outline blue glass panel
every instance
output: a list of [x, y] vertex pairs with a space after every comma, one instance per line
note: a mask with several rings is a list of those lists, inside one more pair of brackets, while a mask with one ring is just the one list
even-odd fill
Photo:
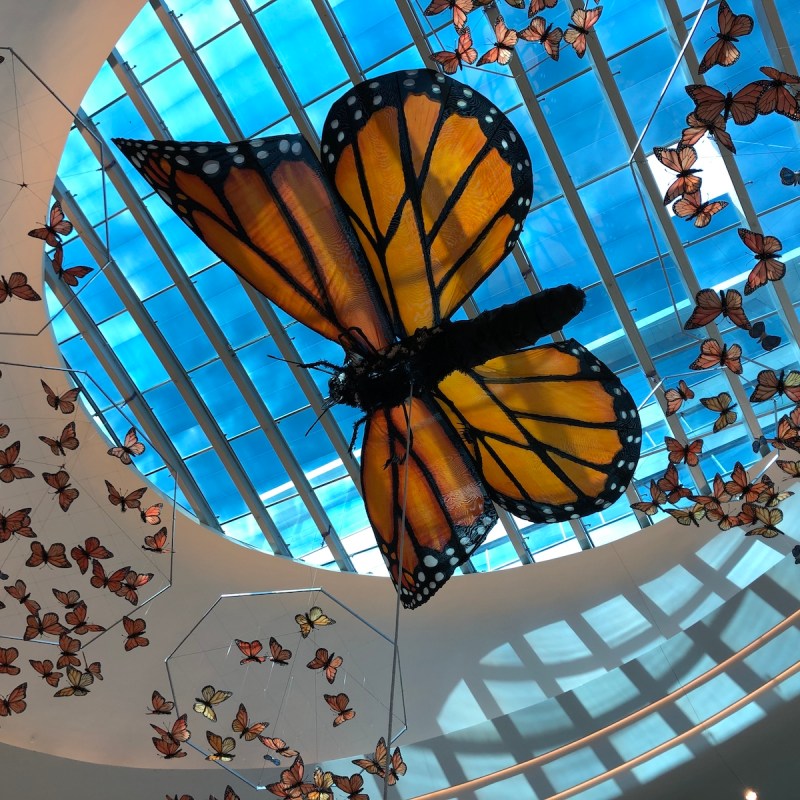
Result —
[[192, 43], [197, 47], [226, 28], [238, 23], [238, 18], [230, 3], [225, 0], [169, 0], [169, 7], [178, 19], [179, 23]]
[[[105, 189], [109, 214], [116, 213], [125, 206], [109, 180], [105, 176], [91, 150], [78, 130], [73, 129], [68, 136], [59, 171], [59, 175], [69, 193], [79, 202], [82, 211], [92, 225], [99, 225], [107, 216], [104, 201], [103, 189], [105, 183]], [[101, 237], [105, 234], [100, 230]]]
[[209, 441], [173, 383], [168, 382], [145, 393], [148, 402], [181, 456], [185, 457], [210, 447]]
[[485, 572], [506, 567], [514, 564], [518, 564], [519, 560], [511, 542], [505, 539], [489, 543], [478, 550], [472, 555], [470, 560], [475, 568], [478, 572]]
[[143, 391], [163, 381], [168, 380], [167, 374], [145, 339], [141, 331], [128, 312], [124, 312], [97, 326], [139, 389]]
[[330, 108], [334, 101], [347, 91], [353, 85], [349, 83], [339, 86], [333, 91], [305, 107], [306, 113], [319, 136]]
[[[272, 47], [282, 68], [291, 82], [301, 102], [305, 102], [323, 94], [334, 86], [347, 80], [347, 74], [310, 0], [278, 0], [257, 13], [256, 17]], [[309, 58], [313, 58], [313, 63], [326, 65], [324, 69], [314, 69]], [[308, 48], [308, 41], [314, 41], [313, 56]]]
[[294, 120], [290, 117], [285, 117], [269, 127], [264, 131], [258, 132], [258, 135], [265, 134], [263, 135], [274, 136], [286, 134], [294, 134], [299, 132]]
[[98, 73], [90, 85], [80, 105], [83, 111], [90, 115], [122, 96], [125, 92], [122, 86], [117, 79], [108, 63], [104, 61]]
[[178, 54], [152, 7], [148, 2], [144, 7], [116, 45], [122, 59], [127, 61], [139, 80], [143, 81], [179, 58]]
[[559, 523], [557, 524], [537, 524], [524, 529], [523, 535], [531, 552], [535, 554], [537, 552], [573, 537], [575, 536], [571, 528], [565, 523]]
[[148, 300], [145, 306], [167, 343], [173, 350], [185, 369], [189, 370], [216, 357], [216, 353], [196, 318], [176, 288], [173, 288]]
[[430, 64], [426, 64], [415, 47], [411, 46], [402, 51], [395, 56], [387, 60], [382, 62], [377, 66], [365, 73], [366, 78], [370, 78], [390, 73], [401, 69], [410, 70], [430, 67]]
[[235, 517], [241, 516], [248, 510], [245, 502], [238, 491], [219, 458], [213, 450], [208, 450], [195, 456], [186, 459], [186, 463], [205, 498], [212, 508], [218, 519], [223, 522]]
[[179, 63], [150, 80], [143, 87], [152, 102], [159, 110], [160, 115], [169, 129], [170, 135], [174, 140], [201, 141], [220, 141], [225, 139], [222, 129], [214, 117], [202, 94], [183, 63]]
[[561, 190], [552, 167], [543, 147], [539, 136], [525, 107], [520, 107], [508, 115], [510, 119], [519, 132], [527, 146], [533, 172], [534, 183], [533, 206], [537, 206], [560, 194]]
[[[141, 430], [129, 420], [136, 419], [130, 409], [126, 407], [124, 416], [116, 407], [111, 407], [104, 410], [103, 415], [106, 423], [114, 432], [119, 442], [123, 442], [126, 435], [132, 426], [137, 427], [138, 437], [146, 447], [143, 453], [132, 460], [133, 465], [141, 472], [146, 474], [162, 468], [166, 463], [156, 449], [144, 438]], [[109, 439], [108, 446], [112, 447], [116, 446], [116, 442]], [[170, 497], [172, 492], [172, 487], [170, 487]]]
[[80, 239], [74, 238], [64, 246], [63, 265], [67, 267], [81, 265], [93, 267], [94, 271], [85, 278], [83, 286], [78, 286], [81, 301], [93, 319], [99, 321], [107, 318], [117, 313], [123, 309], [123, 304], [116, 292], [111, 286], [101, 269]]
[[[127, 97], [118, 101], [123, 109], [118, 113], [111, 108], [102, 113], [114, 114], [112, 124], [106, 125], [103, 131], [106, 140], [115, 137], [123, 137], [146, 140], [154, 138], [151, 133], [132, 105], [131, 101]], [[112, 156], [140, 196], [146, 196], [152, 193], [152, 189], [141, 176], [126, 157], [122, 155], [111, 141], [110, 146]]]
[[[289, 332], [301, 359], [302, 363], [311, 363], [319, 361], [327, 361], [336, 365], [342, 364], [344, 359], [344, 353], [341, 347], [336, 343], [323, 337], [301, 324], [297, 324], [291, 328]], [[310, 369], [309, 373], [325, 397], [328, 392], [329, 374], [319, 369]]]
[[[734, 227], [694, 244], [686, 250], [698, 279], [702, 287], [716, 288], [717, 285], [730, 280], [740, 274], [743, 281], [755, 263], [751, 258], [752, 254], [743, 244]], [[726, 209], [715, 217], [720, 217], [729, 210]]]
[[[166, 497], [171, 499], [174, 497], [177, 505], [192, 516], [195, 516], [187, 499], [181, 489], [175, 485], [175, 480], [167, 468], [163, 468], [147, 475], [148, 479], [153, 482]], [[168, 530], [172, 523], [172, 509], [165, 504], [165, 510], [162, 516], [162, 523], [167, 524]]]
[[512, 303], [529, 294], [530, 292], [523, 279], [519, 269], [513, 256], [508, 256], [489, 276], [471, 296], [481, 311], [498, 307], [505, 304]]
[[171, 285], [172, 281], [130, 212], [126, 210], [109, 221], [109, 231], [112, 255], [117, 265], [138, 296], [143, 299]]
[[121, 402], [122, 398], [104, 369], [91, 350], [83, 336], [78, 336], [60, 344], [60, 349], [65, 361], [71, 367], [79, 371], [78, 376], [88, 391], [92, 393], [96, 403], [102, 408], [108, 406], [110, 402]]
[[250, 301], [237, 275], [226, 265], [220, 264], [196, 275], [192, 281], [211, 312], [213, 317], [223, 330], [231, 346], [236, 349], [266, 334], [264, 323]]
[[580, 286], [587, 286], [598, 281], [599, 277], [590, 254], [566, 201], [562, 199], [537, 210], [527, 218], [520, 239], [531, 262], [540, 284], [544, 287], [558, 285], [567, 281]]
[[619, 133], [613, 116], [594, 74], [587, 73], [552, 91], [541, 101], [541, 106], [571, 174], [573, 181], [579, 184], [616, 166], [627, 160], [628, 151]]
[[324, 546], [324, 542], [318, 528], [311, 518], [305, 505], [297, 495], [281, 502], [267, 507], [269, 513], [287, 543], [294, 558], [299, 558]]
[[362, 69], [368, 69], [377, 62], [411, 43], [411, 37], [394, 0], [375, 0], [366, 4], [358, 0], [332, 0], [329, 4], [334, 12]]
[[231, 445], [246, 473], [265, 503], [271, 503], [296, 491], [263, 431], [259, 429], [231, 440]]
[[[342, 405], [335, 405], [330, 409], [328, 413], [332, 414], [342, 432], [345, 442], [349, 445], [354, 434], [357, 433], [353, 447], [353, 452], [356, 456], [360, 456], [360, 451], [362, 444], [364, 428], [363, 421], [364, 416], [360, 409]], [[356, 432], [355, 426], [360, 420], [361, 422]]]
[[237, 26], [201, 49], [198, 53], [246, 137], [251, 136], [287, 114], [287, 109], [243, 27]]
[[[636, 6], [635, 14], [628, 3], [611, 3], [605, 6], [601, 17], [593, 31], [601, 43], [604, 52], [609, 56], [656, 32], [664, 29], [665, 23], [661, 13], [659, 3], [650, 3]], [[646, 66], [643, 60], [640, 66]]]
[[238, 356], [273, 416], [280, 417], [307, 405], [307, 400], [300, 389], [287, 364], [281, 360], [280, 353], [271, 338], [265, 338], [236, 352]]
[[327, 437], [320, 435], [316, 428], [309, 431], [314, 423], [316, 418], [313, 410], [307, 409], [282, 419], [279, 423], [279, 428], [296, 458], [306, 474], [322, 467], [338, 458]]
[[254, 548], [268, 552], [272, 552], [262, 532], [255, 521], [252, 515], [248, 514], [221, 526], [224, 533], [231, 538]]
[[54, 337], [57, 342], [61, 342], [79, 333], [79, 329], [62, 308], [61, 303], [46, 283], [44, 286], [44, 297], [47, 307], [47, 311], [48, 315], [51, 319], [51, 329]]
[[220, 361], [217, 360], [190, 373], [190, 377], [227, 438], [234, 436], [257, 426], [257, 422], [227, 370]]

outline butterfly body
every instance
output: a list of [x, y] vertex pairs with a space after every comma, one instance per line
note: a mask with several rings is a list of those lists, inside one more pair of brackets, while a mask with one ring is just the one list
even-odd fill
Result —
[[740, 52], [734, 43], [741, 37], [751, 33], [754, 25], [754, 19], [746, 14], [737, 15], [733, 13], [725, 0], [721, 0], [718, 10], [718, 19], [719, 31], [716, 35], [717, 40], [708, 50], [703, 57], [699, 65], [698, 71], [701, 75], [715, 65], [726, 67], [731, 66], [740, 58]]
[[800, 185], [800, 170], [796, 171], [790, 169], [786, 167], [782, 167], [779, 174], [781, 182], [784, 186], [793, 186]]
[[720, 315], [727, 317], [736, 325], [745, 330], [750, 330], [751, 324], [743, 309], [743, 297], [738, 291], [732, 289], [716, 292], [711, 289], [701, 289], [696, 296], [696, 307], [684, 326], [685, 330], [695, 329], [710, 324]]

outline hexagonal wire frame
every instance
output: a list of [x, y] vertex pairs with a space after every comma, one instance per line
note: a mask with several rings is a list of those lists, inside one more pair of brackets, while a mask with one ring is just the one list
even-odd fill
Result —
[[[270, 722], [262, 737], [280, 737], [302, 756], [307, 767], [327, 761], [372, 752], [378, 739], [387, 735], [389, 708], [389, 689], [395, 653], [394, 641], [321, 587], [221, 595], [204, 614], [164, 660], [177, 714], [187, 713], [193, 737], [186, 744], [206, 756], [201, 729], [235, 739], [237, 760], [216, 763], [258, 791], [266, 789], [266, 783], [276, 782], [292, 760], [280, 762], [278, 753], [263, 746], [257, 737], [248, 742], [230, 728], [241, 702], [247, 710], [249, 724]], [[249, 642], [258, 639], [264, 645], [259, 656], [270, 656], [269, 637], [273, 636], [293, 654], [287, 665], [253, 662], [241, 664], [245, 656], [234, 640]], [[204, 685], [233, 692], [231, 698], [213, 707], [218, 718], [214, 722], [191, 709], [200, 699]], [[391, 741], [395, 741], [406, 730], [404, 694], [398, 659]], [[336, 621], [334, 625], [314, 627], [307, 638], [302, 637], [294, 615], [307, 614], [315, 604]], [[321, 670], [306, 668], [321, 647], [344, 659], [331, 685]], [[334, 713], [322, 696], [342, 693], [346, 693], [356, 717], [333, 728]]]

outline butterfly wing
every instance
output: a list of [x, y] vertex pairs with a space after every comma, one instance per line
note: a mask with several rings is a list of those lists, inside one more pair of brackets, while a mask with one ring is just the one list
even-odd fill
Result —
[[798, 185], [800, 182], [800, 172], [796, 172], [784, 166], [780, 171], [779, 175], [782, 185], [789, 186]]

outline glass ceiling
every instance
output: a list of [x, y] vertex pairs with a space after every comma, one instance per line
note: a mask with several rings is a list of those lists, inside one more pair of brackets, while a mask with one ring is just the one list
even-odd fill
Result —
[[[64, 246], [64, 267], [82, 263], [97, 267], [53, 327], [68, 366], [89, 372], [107, 396], [86, 386], [98, 420], [114, 438], [124, 438], [132, 414], [153, 446], [135, 464], [170, 494], [173, 483], [166, 465], [182, 461], [179, 501], [206, 523], [251, 546], [333, 568], [386, 574], [363, 509], [358, 484], [359, 441], [351, 455], [347, 448], [357, 411], [337, 406], [317, 422], [327, 391], [327, 375], [299, 369], [290, 362], [342, 361], [342, 351], [271, 306], [201, 244], [110, 145], [111, 137], [225, 141], [300, 131], [316, 146], [328, 107], [354, 83], [379, 73], [430, 66], [429, 53], [452, 47], [456, 38], [449, 13], [427, 18], [416, 0], [271, 0], [149, 0], [108, 58], [81, 104], [80, 124], [69, 135], [54, 191], [76, 231]], [[698, 146], [704, 198], [723, 198], [730, 204], [703, 229], [676, 218], [660, 197], [674, 177], [651, 156], [653, 146], [674, 146], [694, 105], [682, 87], [698, 82], [697, 63], [718, 30], [716, 3], [709, 3], [671, 83], [663, 90], [702, 2], [695, 0], [607, 0], [583, 61], [567, 48], [552, 62], [537, 45], [522, 42], [510, 66], [467, 67], [458, 76], [505, 110], [527, 142], [534, 170], [534, 202], [519, 244], [460, 313], [470, 316], [548, 286], [572, 281], [587, 289], [587, 308], [563, 333], [584, 343], [621, 376], [640, 408], [645, 438], [634, 487], [606, 511], [567, 523], [534, 525], [506, 514], [462, 571], [500, 569], [613, 541], [650, 523], [629, 506], [666, 467], [664, 436], [706, 439], [700, 469], [680, 468], [683, 483], [700, 488], [715, 474], [758, 459], [751, 441], [773, 430], [781, 407], [747, 400], [759, 370], [796, 367], [800, 292], [800, 189], [780, 184], [780, 167], [800, 170], [800, 126], [779, 115], [760, 116], [751, 127], [728, 127], [737, 148], [735, 157], [706, 137]], [[747, 315], [783, 340], [771, 353], [723, 319], [724, 341], [741, 343], [745, 355], [742, 381], [724, 370], [688, 372], [701, 340], [721, 331], [682, 331], [699, 288], [741, 288], [754, 262], [736, 233], [741, 225], [782, 239], [786, 278], [746, 298]], [[800, 8], [795, 0], [733, 1], [734, 12], [755, 17], [755, 30], [738, 43], [742, 56], [732, 68], [715, 67], [703, 77], [724, 93], [763, 77], [757, 68], [768, 64], [795, 75], [800, 57]], [[711, 436], [715, 414], [695, 402], [667, 420], [663, 412], [663, 392], [682, 378], [703, 398], [728, 390], [739, 405], [737, 423]], [[496, 8], [473, 11], [468, 21], [479, 54], [491, 47]], [[48, 301], [54, 314], [73, 294], [47, 267]], [[564, 29], [579, 2], [563, 0], [543, 15]], [[509, 27], [524, 28], [527, 14], [499, 3]], [[634, 149], [649, 120], [641, 148]]]

